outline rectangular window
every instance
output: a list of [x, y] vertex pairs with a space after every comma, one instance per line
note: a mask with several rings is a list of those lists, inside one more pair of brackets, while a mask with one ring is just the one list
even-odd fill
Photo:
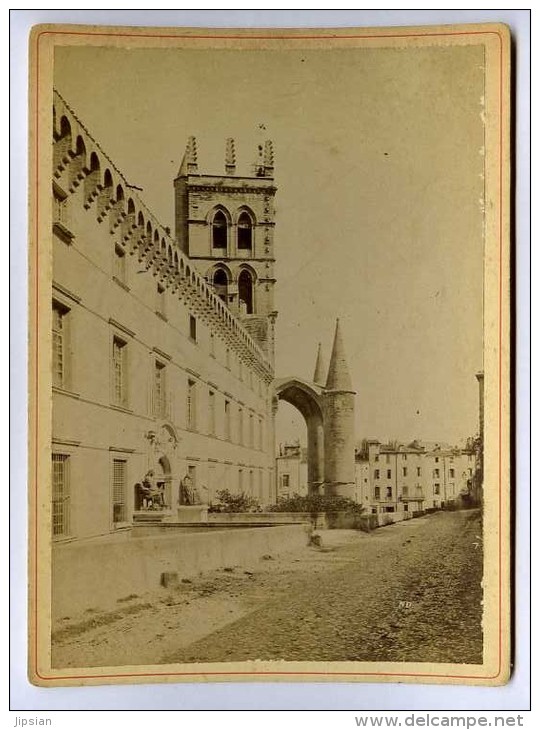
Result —
[[380, 487], [375, 487], [374, 492], [374, 496], [375, 500], [380, 500]]
[[241, 407], [238, 410], [238, 443], [242, 445], [243, 443], [244, 438], [243, 427], [243, 411]]
[[450, 478], [454, 478], [455, 476], [455, 469], [451, 468], [450, 470], [449, 468], [449, 476]]
[[230, 415], [231, 411], [230, 406], [230, 402], [227, 400], [225, 400], [224, 405], [224, 439], [231, 441], [231, 424]]
[[407, 467], [403, 467], [403, 476], [407, 476]]
[[435, 457], [435, 463], [438, 463], [439, 461], [439, 457]]
[[69, 468], [70, 463], [68, 455], [62, 454], [52, 454], [52, 533], [53, 537], [61, 537], [69, 535], [70, 527], [69, 523], [70, 509], [70, 491]]
[[54, 300], [52, 306], [52, 353], [53, 385], [60, 388], [67, 388], [68, 380], [68, 323], [69, 309]]
[[392, 497], [392, 487], [387, 487], [386, 492], [386, 497], [391, 499]]
[[53, 188], [53, 224], [59, 224], [68, 228], [69, 228], [67, 214], [67, 196], [64, 192], [59, 190], [55, 185]]
[[417, 467], [417, 476], [421, 476], [421, 467]]
[[374, 470], [374, 477], [375, 479], [379, 479], [380, 477], [380, 471], [381, 470], [378, 469]]
[[127, 468], [127, 461], [124, 459], [113, 459], [112, 490], [112, 502], [113, 524], [123, 523], [127, 521], [126, 498]]
[[393, 470], [389, 469], [387, 471], [387, 477], [389, 480], [392, 476], [392, 471]]
[[288, 474], [283, 474], [282, 477], [282, 487], [287, 488], [290, 486], [290, 475]]
[[215, 497], [216, 491], [216, 469], [214, 465], [209, 465], [208, 472], [208, 504], [212, 504]]
[[156, 295], [156, 311], [161, 317], [166, 318], [166, 309], [165, 288], [162, 284], [157, 284]]
[[403, 454], [402, 457], [403, 460], [407, 460], [407, 454]]
[[197, 340], [197, 323], [196, 318], [192, 315], [190, 315], [189, 322], [189, 333], [190, 339], [194, 342], [198, 341]]
[[188, 465], [188, 474], [193, 492], [196, 493], [197, 487], [198, 489], [197, 480], [197, 473], [196, 466], [194, 465]]
[[438, 469], [434, 469], [433, 472], [433, 477], [435, 478], [439, 478], [440, 474], [440, 470]]
[[127, 284], [127, 267], [126, 256], [125, 252], [122, 247], [117, 244], [114, 251], [114, 266], [113, 277], [119, 282], [123, 284]]
[[379, 462], [379, 455], [377, 454], [375, 454], [374, 459], [375, 462]]
[[196, 430], [196, 383], [192, 380], [188, 380], [187, 395], [186, 413], [187, 423], [187, 428], [190, 430]]
[[209, 432], [211, 435], [215, 435], [215, 394], [211, 389], [209, 392]]
[[128, 400], [127, 377], [127, 343], [115, 335], [113, 338], [112, 353], [113, 383], [113, 403], [119, 406], [126, 407]]
[[154, 364], [153, 404], [153, 415], [163, 418], [167, 415], [167, 404], [166, 381], [166, 366], [161, 362], [155, 359]]
[[408, 486], [403, 486], [402, 489], [402, 494], [403, 498], [407, 498], [408, 496]]
[[69, 244], [73, 241], [74, 235], [70, 230], [71, 226], [67, 204], [67, 194], [55, 183], [53, 183], [53, 231], [64, 243]]
[[434, 484], [434, 493], [435, 495], [439, 495], [440, 493], [440, 485], [441, 484], [438, 483]]

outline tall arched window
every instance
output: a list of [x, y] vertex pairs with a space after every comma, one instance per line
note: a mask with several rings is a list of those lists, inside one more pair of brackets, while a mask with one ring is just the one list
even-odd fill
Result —
[[213, 248], [222, 249], [227, 249], [227, 221], [226, 217], [222, 211], [217, 211], [214, 216], [212, 223], [212, 242]]
[[220, 297], [224, 303], [228, 304], [228, 278], [226, 272], [222, 269], [217, 269], [213, 276], [213, 284], [216, 295]]
[[238, 280], [238, 290], [240, 310], [240, 314], [253, 314], [253, 281], [251, 273], [245, 269], [240, 274]]
[[238, 233], [238, 249], [247, 250], [252, 250], [252, 237], [253, 230], [252, 221], [248, 213], [242, 212], [238, 219], [237, 227]]

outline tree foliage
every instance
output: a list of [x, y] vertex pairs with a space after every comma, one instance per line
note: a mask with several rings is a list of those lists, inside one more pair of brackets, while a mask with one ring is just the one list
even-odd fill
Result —
[[341, 496], [329, 496], [316, 494], [306, 495], [293, 494], [292, 496], [286, 499], [279, 499], [276, 504], [269, 507], [269, 511], [278, 512], [300, 512], [313, 513], [336, 512], [349, 512], [357, 514], [361, 514], [365, 509], [353, 500], [349, 498]]
[[248, 495], [243, 492], [239, 494], [232, 494], [229, 490], [225, 489], [217, 491], [216, 495], [218, 502], [209, 506], [209, 512], [228, 513], [257, 512], [261, 511], [259, 502], [254, 498]]

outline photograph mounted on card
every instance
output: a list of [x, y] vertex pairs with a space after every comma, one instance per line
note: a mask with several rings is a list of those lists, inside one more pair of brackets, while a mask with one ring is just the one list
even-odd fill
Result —
[[510, 675], [510, 409], [510, 206], [509, 202], [510, 38], [505, 25], [324, 29], [233, 29], [37, 26], [30, 37], [30, 491], [29, 677], [40, 686], [177, 681], [343, 681], [504, 684]]

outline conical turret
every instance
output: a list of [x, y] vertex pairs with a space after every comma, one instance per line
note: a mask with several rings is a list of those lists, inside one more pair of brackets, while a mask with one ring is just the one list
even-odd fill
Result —
[[337, 319], [333, 346], [326, 384], [326, 390], [343, 391], [352, 391], [352, 384], [346, 360], [339, 319]]
[[337, 494], [354, 499], [355, 479], [355, 438], [354, 434], [355, 420], [355, 397], [346, 361], [339, 320], [337, 319], [333, 347], [326, 385], [323, 395], [324, 399], [325, 494], [330, 495]]
[[321, 343], [319, 343], [317, 353], [316, 364], [313, 378], [313, 382], [324, 387], [325, 383], [325, 370], [322, 353], [322, 348]]

